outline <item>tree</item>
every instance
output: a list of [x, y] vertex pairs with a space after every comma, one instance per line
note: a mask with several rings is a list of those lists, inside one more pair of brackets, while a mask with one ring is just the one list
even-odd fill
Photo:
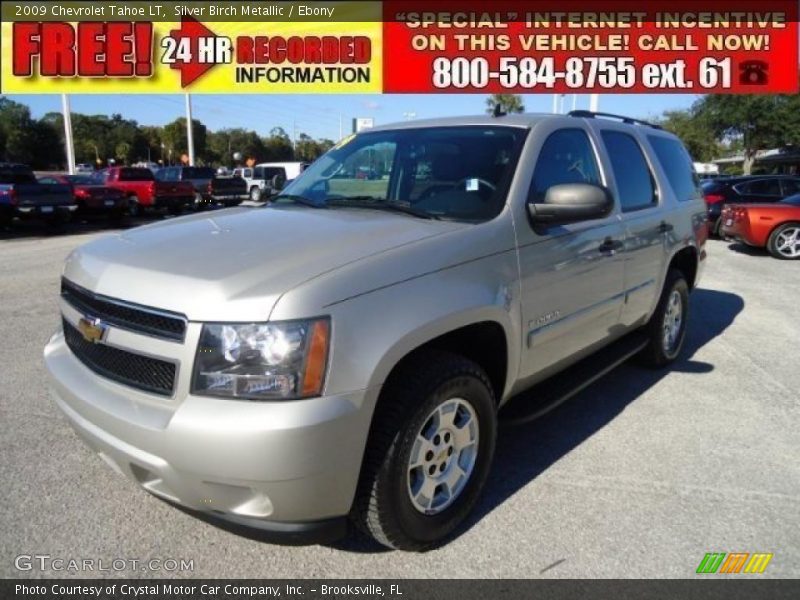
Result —
[[[180, 156], [181, 154], [188, 153], [188, 144], [186, 122], [186, 118], [182, 117], [164, 126], [163, 131], [163, 139], [168, 151], [171, 150], [173, 156]], [[207, 130], [206, 126], [196, 119], [192, 119], [194, 149], [196, 157], [201, 157], [205, 155]]]
[[798, 96], [767, 95], [707, 95], [696, 102], [692, 109], [695, 116], [704, 119], [715, 137], [721, 141], [740, 141], [744, 156], [743, 170], [745, 174], [750, 174], [758, 150], [780, 147], [800, 140], [800, 118], [798, 111], [800, 104]]
[[267, 156], [266, 161], [279, 161], [294, 160], [295, 154], [292, 142], [285, 130], [280, 127], [275, 127], [270, 130], [269, 136], [263, 139], [265, 149]]
[[521, 96], [513, 94], [493, 94], [486, 99], [486, 112], [490, 114], [494, 113], [496, 105], [499, 105], [504, 113], [523, 113], [525, 109]]
[[10, 100], [4, 97], [0, 97], [0, 159], [28, 164], [35, 168], [45, 169], [64, 164], [65, 160], [64, 147], [60, 140], [58, 132], [51, 124], [33, 119], [27, 106]]
[[678, 136], [684, 143], [693, 159], [700, 162], [708, 162], [720, 156], [721, 146], [707, 120], [703, 115], [696, 115], [690, 110], [674, 110], [665, 112], [657, 122], [662, 127]]

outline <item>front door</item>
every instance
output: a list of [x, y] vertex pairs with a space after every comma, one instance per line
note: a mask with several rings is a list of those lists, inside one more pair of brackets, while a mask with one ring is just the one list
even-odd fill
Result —
[[[619, 319], [623, 295], [623, 262], [619, 252], [623, 242], [623, 233], [617, 207], [610, 215], [604, 218], [534, 230], [528, 221], [517, 226], [519, 247], [524, 333], [521, 369], [521, 377], [526, 384], [533, 383], [579, 359], [614, 334]], [[543, 139], [538, 154], [534, 149], [530, 155], [536, 156], [528, 199], [529, 203], [542, 201], [548, 188], [554, 185], [569, 183], [606, 184], [596, 150], [597, 142], [581, 123], [564, 129], [562, 120], [561, 125], [540, 123], [536, 137]]]

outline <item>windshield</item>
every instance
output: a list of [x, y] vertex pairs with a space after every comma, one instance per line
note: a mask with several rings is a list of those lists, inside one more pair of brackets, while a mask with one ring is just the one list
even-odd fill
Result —
[[492, 219], [502, 210], [509, 185], [527, 129], [500, 126], [462, 126], [366, 132], [344, 140], [310, 166], [274, 200], [274, 204], [305, 203], [327, 208], [350, 207], [390, 209], [413, 215], [478, 222]]

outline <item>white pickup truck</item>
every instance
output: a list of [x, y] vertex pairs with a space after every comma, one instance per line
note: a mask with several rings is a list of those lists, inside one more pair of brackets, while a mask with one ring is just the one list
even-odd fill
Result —
[[302, 162], [275, 162], [273, 163], [261, 163], [251, 167], [243, 167], [234, 169], [234, 176], [242, 177], [246, 181], [250, 200], [254, 202], [262, 202], [281, 191], [285, 184], [290, 182], [300, 175], [309, 164]]

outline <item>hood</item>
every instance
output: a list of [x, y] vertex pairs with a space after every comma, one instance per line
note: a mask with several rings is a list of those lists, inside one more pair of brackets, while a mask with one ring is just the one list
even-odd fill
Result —
[[362, 209], [316, 209], [304, 207], [282, 207], [262, 209], [241, 208], [200, 214], [140, 227], [94, 241], [75, 250], [67, 259], [64, 274], [67, 279], [103, 295], [157, 308], [183, 313], [191, 320], [265, 321], [280, 295], [308, 280], [369, 256], [462, 228], [464, 224], [424, 220], [409, 216]]

